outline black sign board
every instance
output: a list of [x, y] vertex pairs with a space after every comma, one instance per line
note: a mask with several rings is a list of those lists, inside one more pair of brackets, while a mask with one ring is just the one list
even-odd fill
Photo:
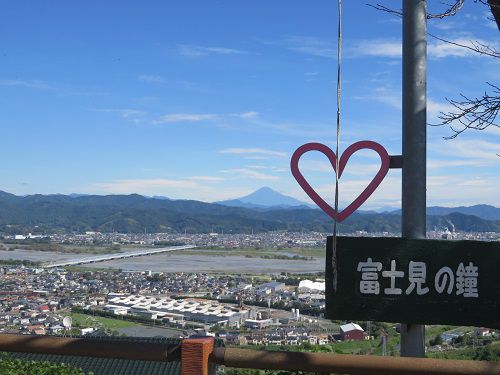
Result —
[[[332, 236], [327, 239], [326, 273], [326, 317], [331, 319], [348, 320], [365, 320], [427, 324], [471, 325], [493, 328], [500, 328], [500, 242], [460, 241], [390, 238], [337, 237], [337, 258], [336, 271], [332, 266]], [[337, 289], [333, 287], [334, 271], [337, 277]]]

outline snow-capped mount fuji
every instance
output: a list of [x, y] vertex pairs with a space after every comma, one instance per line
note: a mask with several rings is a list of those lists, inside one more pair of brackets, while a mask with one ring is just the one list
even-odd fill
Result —
[[280, 193], [268, 187], [263, 187], [246, 196], [230, 200], [215, 202], [218, 204], [235, 207], [254, 208], [268, 209], [271, 208], [312, 208], [313, 206], [286, 195]]

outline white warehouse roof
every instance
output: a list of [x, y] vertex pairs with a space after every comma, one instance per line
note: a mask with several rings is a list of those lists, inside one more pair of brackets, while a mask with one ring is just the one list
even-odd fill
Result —
[[301, 280], [298, 287], [299, 291], [303, 292], [320, 291], [324, 292], [325, 290], [325, 282], [314, 282], [310, 280]]
[[364, 332], [364, 331], [362, 328], [362, 327], [355, 323], [350, 323], [342, 325], [341, 324], [340, 328], [342, 332], [346, 332], [350, 331], [357, 330]]

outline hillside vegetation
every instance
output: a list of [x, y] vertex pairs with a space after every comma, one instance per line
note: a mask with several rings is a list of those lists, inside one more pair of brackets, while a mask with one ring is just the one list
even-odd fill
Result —
[[[8, 234], [32, 231], [43, 232], [93, 231], [110, 232], [115, 231], [124, 233], [141, 232], [176, 232], [205, 233], [213, 231], [222, 231], [236, 233], [262, 232], [279, 230], [304, 231], [331, 232], [332, 220], [319, 209], [297, 208], [261, 210], [239, 207], [229, 207], [218, 204], [187, 200], [174, 200], [149, 198], [135, 194], [127, 195], [93, 196], [35, 195], [22, 197], [0, 191], [0, 231]], [[400, 215], [391, 213], [356, 213], [340, 225], [340, 232], [366, 231], [371, 232], [400, 232]], [[439, 227], [454, 228], [461, 231], [500, 232], [500, 221], [485, 220], [475, 216], [458, 213], [452, 213], [442, 216], [434, 215], [428, 217], [428, 228]]]

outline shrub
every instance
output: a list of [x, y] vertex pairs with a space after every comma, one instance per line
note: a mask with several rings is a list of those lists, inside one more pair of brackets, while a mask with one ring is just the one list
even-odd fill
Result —
[[[80, 369], [61, 363], [43, 362], [10, 358], [7, 354], [0, 357], [0, 374], [5, 375], [85, 375], [85, 373]], [[91, 375], [91, 373], [87, 374]]]

